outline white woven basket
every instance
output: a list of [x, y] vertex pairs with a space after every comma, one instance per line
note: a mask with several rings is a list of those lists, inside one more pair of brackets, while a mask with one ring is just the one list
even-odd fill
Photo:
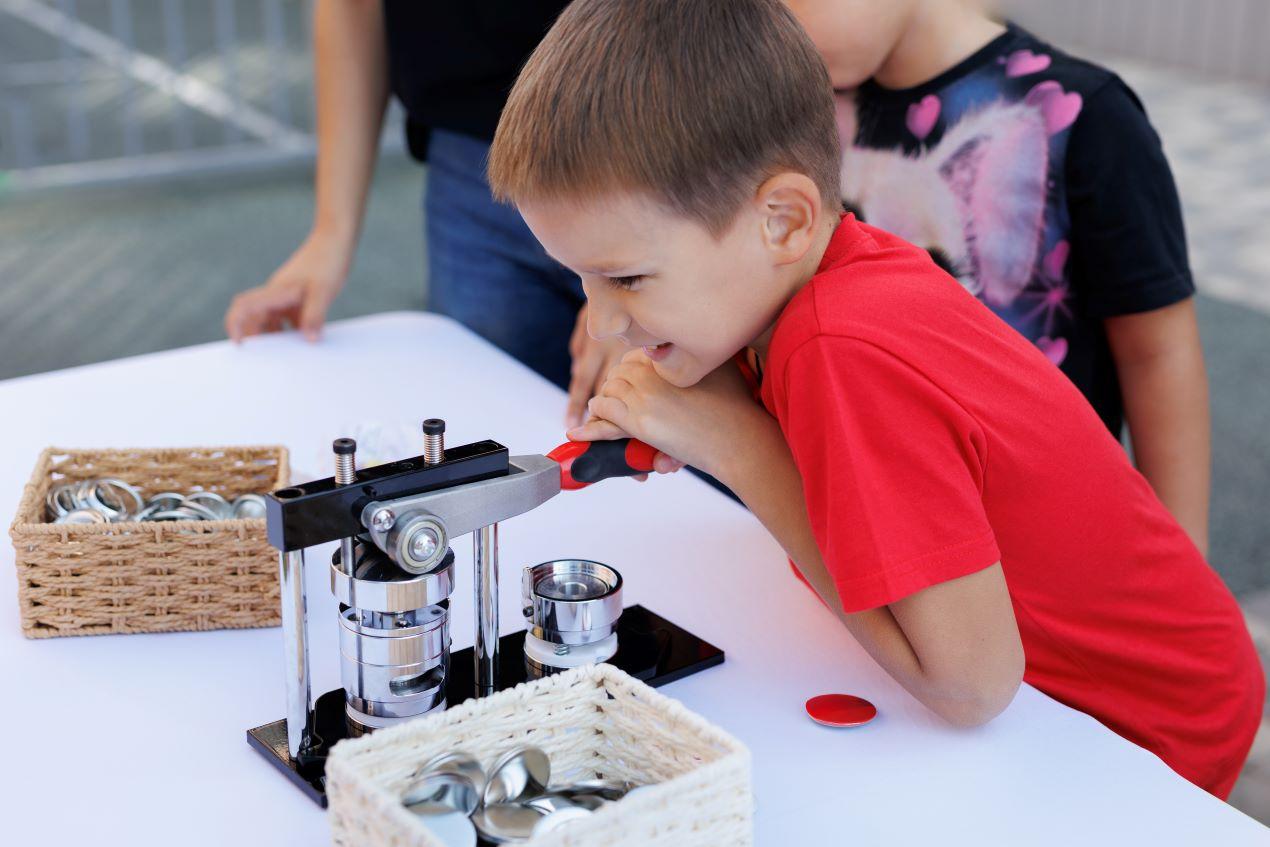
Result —
[[655, 787], [607, 805], [585, 820], [525, 843], [531, 847], [616, 847], [752, 845], [753, 838], [750, 752], [735, 739], [648, 686], [606, 663], [574, 669], [357, 739], [338, 743], [325, 767], [333, 843], [347, 847], [444, 847], [399, 800], [411, 775], [420, 764], [442, 752], [463, 751], [478, 757], [487, 769], [501, 753], [521, 745], [537, 745], [550, 755], [553, 785], [591, 778], [623, 779]]

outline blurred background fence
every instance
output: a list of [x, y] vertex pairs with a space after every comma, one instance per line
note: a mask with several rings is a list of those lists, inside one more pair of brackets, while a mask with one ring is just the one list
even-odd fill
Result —
[[[314, 151], [310, 45], [311, 0], [0, 0], [0, 169], [10, 190], [88, 184], [223, 170], [267, 167], [311, 157]], [[399, 147], [399, 133], [386, 133], [384, 138]]]

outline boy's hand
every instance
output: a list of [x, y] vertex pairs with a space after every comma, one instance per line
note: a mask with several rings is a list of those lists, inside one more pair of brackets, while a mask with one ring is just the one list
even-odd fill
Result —
[[678, 388], [660, 378], [642, 350], [632, 350], [609, 374], [596, 397], [589, 402], [592, 419], [567, 433], [570, 440], [605, 440], [633, 436], [661, 450], [654, 468], [663, 473], [689, 464], [719, 477], [724, 461], [742, 449], [753, 426], [771, 418], [754, 400], [739, 369], [731, 360], [690, 388]]
[[597, 394], [610, 369], [617, 364], [630, 348], [619, 340], [597, 341], [589, 335], [587, 327], [587, 307], [585, 303], [579, 311], [569, 345], [572, 363], [565, 422], [566, 429], [580, 426], [586, 419], [588, 401]]

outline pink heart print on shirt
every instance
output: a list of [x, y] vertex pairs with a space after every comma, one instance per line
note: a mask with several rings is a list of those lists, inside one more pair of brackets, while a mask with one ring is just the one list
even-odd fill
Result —
[[1070, 127], [1079, 114], [1083, 104], [1083, 100], [1080, 94], [1075, 92], [1065, 92], [1059, 82], [1050, 80], [1040, 83], [1031, 89], [1025, 98], [1025, 102], [1039, 108], [1044, 116], [1048, 134], [1052, 136]]
[[933, 93], [922, 98], [919, 102], [911, 104], [908, 109], [906, 123], [908, 130], [919, 140], [923, 140], [930, 134], [939, 118], [942, 108], [940, 99]]
[[1007, 58], [1005, 70], [1007, 77], [1013, 78], [1040, 72], [1048, 68], [1051, 63], [1051, 57], [1047, 54], [1035, 54], [1031, 51], [1025, 49], [1014, 52]]
[[1064, 239], [1059, 241], [1043, 259], [1043, 269], [1046, 276], [1055, 280], [1062, 279], [1065, 266], [1070, 250], [1070, 244]]
[[1047, 336], [1039, 338], [1036, 342], [1036, 345], [1051, 362], [1056, 366], [1061, 365], [1067, 354], [1068, 350], [1068, 343], [1066, 339], [1062, 338], [1053, 339]]

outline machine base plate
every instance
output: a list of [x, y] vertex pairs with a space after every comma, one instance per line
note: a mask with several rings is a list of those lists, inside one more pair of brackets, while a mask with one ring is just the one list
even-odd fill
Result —
[[[655, 688], [723, 663], [725, 656], [722, 650], [639, 605], [625, 608], [618, 625], [618, 651], [608, 662]], [[314, 745], [312, 750], [298, 761], [291, 759], [288, 750], [285, 718], [246, 731], [247, 741], [271, 764], [277, 768], [305, 794], [325, 809], [327, 804], [324, 773], [326, 757], [332, 746], [350, 735], [343, 688], [324, 693], [316, 701], [313, 714]], [[523, 630], [500, 637], [498, 690], [509, 688], [530, 679], [523, 648], [525, 634]], [[450, 674], [447, 684], [447, 702], [451, 707], [474, 697], [475, 669], [472, 647], [451, 653]]]

